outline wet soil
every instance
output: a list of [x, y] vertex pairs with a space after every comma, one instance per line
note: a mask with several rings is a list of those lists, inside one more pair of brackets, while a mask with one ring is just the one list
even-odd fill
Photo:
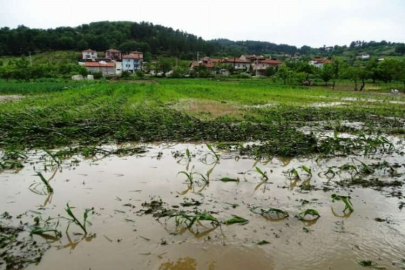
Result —
[[[276, 269], [364, 269], [358, 262], [371, 260], [373, 264], [388, 269], [402, 269], [405, 250], [405, 216], [402, 210], [403, 202], [405, 163], [403, 156], [395, 153], [370, 156], [340, 157], [320, 160], [317, 156], [289, 159], [276, 157], [260, 161], [226, 150], [218, 151], [221, 160], [216, 160], [206, 145], [184, 144], [162, 144], [158, 145], [145, 145], [147, 152], [130, 156], [102, 155], [87, 159], [80, 155], [74, 156], [57, 165], [49, 155], [41, 151], [31, 151], [23, 167], [0, 172], [0, 213], [7, 212], [14, 217], [21, 215], [19, 219], [14, 218], [7, 221], [8, 226], [17, 226], [22, 223], [33, 224], [35, 217], [45, 220], [49, 217], [59, 220], [56, 229], [61, 232], [62, 238], [50, 233], [30, 236], [40, 245], [45, 244], [50, 246], [38, 264], [29, 264], [27, 269]], [[166, 210], [191, 214], [196, 213], [208, 213], [219, 220], [219, 224], [206, 221], [197, 222], [190, 227], [183, 223], [176, 224], [176, 218], [160, 217], [145, 213], [147, 204], [155, 200], [161, 200]], [[375, 165], [373, 174], [354, 175], [365, 180], [376, 178], [383, 182], [398, 181], [400, 185], [382, 186], [342, 185], [342, 181], [353, 179], [353, 171], [341, 169], [340, 173], [333, 176], [327, 173], [330, 167], [335, 172], [346, 163], [360, 168], [361, 164]], [[75, 224], [71, 224], [67, 233], [66, 206], [67, 202], [81, 221], [85, 209], [94, 207], [94, 213], [90, 214], [87, 235]], [[288, 212], [289, 218], [278, 218], [261, 215], [251, 210], [275, 208]], [[321, 218], [302, 221], [295, 216], [307, 209], [317, 209]], [[331, 194], [350, 196], [354, 211], [343, 211], [346, 205], [341, 201], [332, 201]], [[198, 174], [193, 174], [193, 184], [189, 183], [185, 175], [180, 171], [209, 174], [210, 181], [207, 185]], [[248, 219], [249, 223], [225, 225], [223, 221], [230, 219], [234, 215]], [[36, 172], [41, 172], [53, 189], [53, 194], [48, 195]], [[294, 168], [299, 172], [299, 178], [288, 176], [288, 171]], [[269, 176], [267, 181], [255, 170], [256, 166]], [[303, 164], [311, 169], [311, 176], [301, 169]], [[240, 180], [236, 182], [219, 181], [225, 177]], [[200, 202], [190, 206], [183, 202]], [[190, 158], [185, 154], [187, 148], [190, 152]], [[395, 168], [395, 173], [390, 172], [389, 167]]]

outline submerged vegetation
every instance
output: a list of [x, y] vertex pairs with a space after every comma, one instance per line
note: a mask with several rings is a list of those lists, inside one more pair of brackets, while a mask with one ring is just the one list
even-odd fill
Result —
[[[404, 97], [376, 93], [350, 93], [319, 88], [287, 87], [278, 85], [266, 80], [233, 81], [181, 80], [157, 80], [154, 84], [102, 82], [63, 89], [51, 87], [24, 93], [26, 85], [22, 83], [21, 93], [25, 95], [17, 100], [0, 102], [0, 172], [12, 177], [26, 171], [34, 182], [26, 190], [41, 201], [36, 210], [29, 210], [11, 226], [5, 213], [0, 221], [0, 252], [15, 266], [22, 268], [29, 263], [38, 263], [43, 251], [33, 254], [18, 253], [27, 260], [22, 261], [10, 251], [18, 245], [14, 241], [25, 234], [31, 238], [22, 243], [33, 243], [32, 239], [43, 237], [46, 243], [58, 243], [68, 239], [66, 246], [72, 249], [82, 240], [89, 241], [96, 235], [89, 233], [89, 216], [98, 226], [91, 227], [99, 232], [106, 226], [120, 224], [117, 215], [126, 226], [106, 230], [103, 240], [109, 244], [134, 240], [134, 246], [149, 242], [164, 250], [179, 243], [191, 244], [186, 237], [190, 235], [208, 244], [253, 246], [265, 250], [271, 250], [274, 242], [281, 248], [289, 249], [308, 239], [299, 237], [299, 242], [289, 235], [293, 231], [315, 239], [330, 233], [328, 225], [335, 226], [330, 238], [345, 232], [345, 219], [360, 213], [364, 216], [364, 209], [378, 200], [373, 199], [369, 204], [358, 202], [368, 199], [369, 193], [364, 196], [355, 190], [359, 187], [369, 188], [395, 200], [395, 211], [402, 210], [404, 165], [403, 138], [405, 118]], [[70, 194], [92, 198], [95, 208], [83, 208], [76, 210], [68, 204]], [[315, 106], [314, 104], [339, 102], [348, 96], [358, 99], [371, 98], [382, 102], [346, 101], [352, 105]], [[366, 218], [361, 220], [384, 223], [393, 219], [388, 211], [386, 216]], [[123, 239], [119, 233], [122, 228], [142, 239]], [[9, 198], [20, 194], [13, 190], [3, 202], [6, 207], [15, 202]], [[71, 234], [81, 239], [72, 241], [69, 230], [71, 224], [81, 231]], [[87, 181], [83, 168], [93, 173]], [[9, 93], [0, 83], [0, 95]], [[158, 229], [165, 232], [165, 238], [158, 238]], [[95, 185], [108, 188], [104, 194]], [[121, 165], [109, 170], [109, 164], [117, 164]], [[344, 205], [343, 213], [334, 209]], [[76, 203], [81, 203], [87, 199], [79, 197]], [[13, 185], [7, 177], [3, 183]], [[163, 142], [163, 144], [144, 144], [150, 142]], [[45, 219], [44, 213], [53, 213]]]

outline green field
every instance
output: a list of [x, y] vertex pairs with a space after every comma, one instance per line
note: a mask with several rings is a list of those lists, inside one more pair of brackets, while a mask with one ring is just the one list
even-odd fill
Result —
[[[144, 141], [236, 141], [259, 140], [271, 141], [277, 147], [271, 152], [291, 155], [296, 152], [317, 151], [312, 148], [310, 137], [299, 132], [297, 128], [329, 121], [328, 129], [339, 128], [343, 130], [342, 121], [361, 122], [366, 124], [361, 132], [385, 133], [390, 134], [405, 133], [402, 120], [405, 116], [404, 97], [384, 93], [368, 92], [339, 91], [321, 87], [297, 87], [274, 84], [269, 80], [246, 80], [224, 81], [196, 79], [162, 79], [141, 81], [84, 83], [62, 82], [20, 83], [0, 82], [0, 95], [24, 95], [16, 101], [0, 103], [0, 147], [16, 147], [20, 148], [64, 146], [74, 144], [99, 144], [113, 142]], [[304, 150], [294, 150], [292, 154], [287, 149], [301, 143]]]

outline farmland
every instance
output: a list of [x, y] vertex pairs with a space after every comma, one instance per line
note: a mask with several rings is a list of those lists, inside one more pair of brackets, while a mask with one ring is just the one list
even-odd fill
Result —
[[0, 182], [2, 193], [0, 197], [1, 269], [8, 267], [34, 269], [38, 266], [46, 269], [57, 268], [113, 269], [118, 260], [122, 269], [173, 269], [335, 269], [361, 269], [366, 266], [400, 269], [404, 266], [403, 188], [405, 168], [403, 142], [405, 131], [405, 95], [392, 95], [388, 86], [368, 84], [363, 92], [346, 90], [345, 82], [338, 82], [336, 91], [324, 86], [309, 87], [285, 85], [269, 79], [157, 79], [77, 82], [57, 80], [30, 82], [0, 81]]

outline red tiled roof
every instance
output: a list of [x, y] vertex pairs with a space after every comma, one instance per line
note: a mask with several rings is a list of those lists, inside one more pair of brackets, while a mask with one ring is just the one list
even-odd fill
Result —
[[123, 55], [122, 57], [124, 59], [141, 59], [143, 58], [141, 53], [138, 53], [136, 54]]
[[97, 51], [90, 49], [86, 49], [88, 50], [84, 50], [83, 52], [95, 52]]
[[113, 62], [102, 63], [96, 62], [85, 62], [85, 67], [115, 67], [115, 63]]
[[120, 51], [115, 49], [108, 49], [110, 50], [106, 50], [106, 52], [118, 52], [118, 53], [122, 51]]
[[280, 60], [272, 59], [266, 59], [264, 60], [259, 60], [259, 63], [263, 63], [273, 65], [278, 65], [282, 63]]
[[326, 64], [331, 63], [332, 63], [332, 61], [326, 58], [314, 58], [310, 60], [318, 63]]
[[224, 59], [220, 62], [225, 63], [245, 63], [247, 64], [251, 62], [249, 61], [243, 60], [239, 58], [228, 58]]
[[265, 57], [261, 55], [256, 55], [252, 54], [254, 55], [246, 55], [244, 56], [248, 59], [252, 59], [252, 58], [256, 59], [256, 58], [260, 59], [264, 59]]
[[205, 62], [197, 61], [193, 61], [190, 65], [190, 67], [195, 68], [193, 67], [198, 67], [200, 64], [208, 68], [213, 68], [215, 64], [214, 62]]

